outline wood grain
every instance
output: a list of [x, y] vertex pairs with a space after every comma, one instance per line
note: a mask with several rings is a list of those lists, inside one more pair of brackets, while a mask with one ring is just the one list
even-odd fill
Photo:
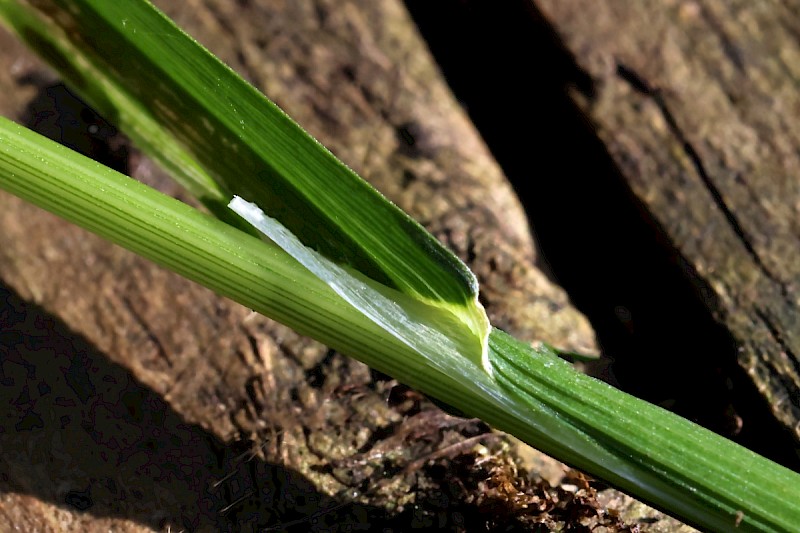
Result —
[[[0, 276], [3, 299], [3, 392], [12, 408], [3, 414], [0, 441], [2, 464], [0, 512], [19, 529], [43, 531], [255, 530], [269, 524], [294, 524], [296, 528], [361, 527], [366, 523], [401, 529], [422, 525], [484, 527], [503, 518], [492, 482], [515, 498], [528, 482], [503, 439], [490, 435], [480, 422], [450, 417], [413, 392], [322, 346], [2, 193], [0, 197]], [[484, 302], [494, 323], [524, 338], [582, 351], [596, 350], [589, 323], [539, 269], [526, 218], [508, 182], [444, 82], [401, 4], [392, 0], [227, 2], [220, 0], [156, 2], [185, 29], [272, 98], [335, 153], [456, 251], [479, 274]], [[0, 85], [9, 97], [0, 101], [0, 112], [85, 151], [179, 198], [191, 201], [108, 125], [71, 96], [53, 75], [5, 33], [0, 33]], [[493, 473], [463, 469], [446, 452], [466, 443], [484, 442], [489, 452], [471, 446], [467, 458], [480, 453]], [[599, 504], [554, 489], [561, 500], [550, 512], [570, 501], [584, 512]], [[426, 465], [429, 458], [444, 462], [445, 485], [437, 468], [406, 472], [408, 465]], [[534, 527], [537, 514], [511, 515], [506, 525]], [[620, 527], [616, 518], [596, 511], [591, 522]], [[465, 488], [443, 505], [442, 486]], [[567, 468], [549, 461], [555, 482]], [[555, 528], [556, 514], [540, 519]], [[680, 527], [658, 515], [661, 524]]]
[[793, 2], [687, 1], [653, 2], [536, 1], [598, 90], [591, 97], [574, 91], [575, 100], [588, 116], [634, 194], [661, 227], [696, 279], [709, 311], [731, 334], [738, 348], [738, 361], [771, 406], [774, 416], [800, 439], [800, 180], [800, 95], [797, 90], [800, 77], [800, 4]]

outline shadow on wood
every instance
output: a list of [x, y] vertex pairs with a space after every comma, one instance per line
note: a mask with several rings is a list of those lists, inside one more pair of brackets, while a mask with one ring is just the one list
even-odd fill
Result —
[[727, 329], [713, 317], [718, 306], [714, 292], [675, 248], [671, 238], [635, 196], [584, 113], [575, 104], [571, 94], [579, 93], [591, 103], [597, 89], [594, 79], [581, 69], [549, 23], [530, 0], [519, 0], [498, 4], [479, 0], [436, 2], [405, 0], [458, 99], [464, 105], [523, 201], [544, 261], [552, 276], [568, 291], [571, 299], [590, 319], [605, 354], [612, 359], [611, 372], [602, 375], [629, 392], [670, 409], [794, 469], [800, 469], [800, 464], [789, 432], [773, 420], [769, 407], [737, 363], [737, 346]]
[[245, 444], [227, 445], [197, 425], [187, 423], [165, 400], [135, 379], [127, 370], [113, 363], [86, 340], [37, 305], [22, 300], [12, 290], [0, 285], [0, 403], [5, 407], [0, 417], [1, 492], [25, 493], [49, 503], [93, 516], [129, 519], [158, 530], [205, 529], [242, 531], [300, 520], [298, 527], [305, 530], [311, 517], [319, 527], [337, 516], [325, 517], [325, 510], [338, 508], [341, 503], [319, 492], [305, 477], [287, 468], [259, 460]]

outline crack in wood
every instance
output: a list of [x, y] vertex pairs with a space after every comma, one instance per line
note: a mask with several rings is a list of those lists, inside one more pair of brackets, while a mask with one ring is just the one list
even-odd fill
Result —
[[173, 368], [173, 363], [170, 358], [166, 349], [156, 333], [151, 328], [143, 316], [136, 310], [129, 297], [124, 296], [120, 299], [123, 305], [134, 321], [144, 333], [148, 339], [154, 346], [159, 357], [164, 360], [169, 368]]
[[[777, 345], [786, 357], [780, 358], [788, 361], [791, 367], [795, 371], [795, 376], [788, 375], [774, 364], [774, 358], [769, 359], [770, 367], [773, 369], [771, 375], [780, 380], [786, 393], [786, 398], [790, 400], [793, 413], [792, 418], [796, 420], [800, 419], [800, 386], [798, 386], [800, 373], [800, 358], [788, 344], [779, 326], [775, 324], [765, 311], [756, 307], [753, 311], [755, 315], [764, 325], [767, 329]], [[800, 424], [794, 431], [800, 435]]]
[[722, 193], [709, 174], [698, 151], [678, 124], [674, 115], [669, 109], [660, 89], [653, 86], [632, 68], [618, 61], [616, 72], [619, 78], [626, 82], [636, 91], [652, 99], [662, 115], [671, 132], [680, 144], [685, 154], [691, 162], [698, 176], [728, 224], [742, 244], [756, 266], [772, 282], [781, 288], [784, 284], [763, 262], [743, 227], [739, 218], [726, 203]]
[[741, 50], [735, 44], [723, 27], [718, 17], [712, 13], [708, 7], [700, 5], [700, 13], [703, 19], [714, 34], [716, 34], [719, 40], [721, 48], [724, 54], [728, 59], [740, 73], [744, 73], [745, 69], [745, 62]]

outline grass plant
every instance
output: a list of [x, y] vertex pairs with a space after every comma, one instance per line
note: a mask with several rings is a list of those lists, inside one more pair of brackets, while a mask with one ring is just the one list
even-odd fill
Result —
[[461, 410], [690, 523], [715, 531], [792, 531], [800, 525], [800, 476], [695, 424], [577, 372], [546, 346], [535, 348], [491, 327], [477, 298], [479, 288], [470, 270], [415, 222], [347, 168], [274, 105], [144, 0], [0, 0], [0, 19], [60, 71], [75, 89], [120, 127], [206, 206], [206, 214], [58, 145], [6, 119], [0, 119], [0, 187], [285, 324]]

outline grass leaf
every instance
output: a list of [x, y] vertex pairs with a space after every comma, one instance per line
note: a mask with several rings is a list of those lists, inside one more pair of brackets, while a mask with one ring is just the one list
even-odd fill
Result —
[[377, 282], [452, 314], [461, 326], [461, 337], [470, 339], [470, 348], [463, 355], [476, 363], [485, 362], [489, 321], [478, 299], [478, 284], [471, 271], [421, 226], [376, 191], [304, 131], [268, 99], [182, 31], [149, 3], [139, 0], [76, 0], [24, 2], [0, 0], [0, 15], [21, 38], [50, 61], [83, 96], [167, 168], [218, 217], [238, 225], [224, 207], [234, 194], [253, 202], [297, 237], [302, 243], [338, 263], [358, 271]]
[[[361, 181], [282, 113], [145, 2], [89, 0], [11, 2], [0, 0], [0, 13], [25, 40], [51, 60], [94, 103], [168, 163], [213, 211], [236, 226], [214, 219], [5, 120], [0, 120], [0, 186], [358, 359], [402, 381], [518, 437], [532, 445], [699, 526], [718, 531], [788, 531], [800, 524], [800, 476], [681, 418], [578, 373], [546, 347], [536, 349], [492, 329], [486, 353], [494, 373], [485, 372], [478, 357], [441, 357], [435, 344], [425, 345], [415, 326], [447, 332], [449, 316], [460, 323], [457, 329], [477, 346], [475, 331], [485, 331], [485, 316], [475, 300], [477, 289], [472, 273], [419, 226]], [[272, 239], [263, 241], [242, 230], [246, 225], [224, 207], [234, 193], [256, 203], [259, 209], [239, 209], [250, 221], [263, 226]], [[369, 291], [367, 300], [356, 297], [361, 290]]]

